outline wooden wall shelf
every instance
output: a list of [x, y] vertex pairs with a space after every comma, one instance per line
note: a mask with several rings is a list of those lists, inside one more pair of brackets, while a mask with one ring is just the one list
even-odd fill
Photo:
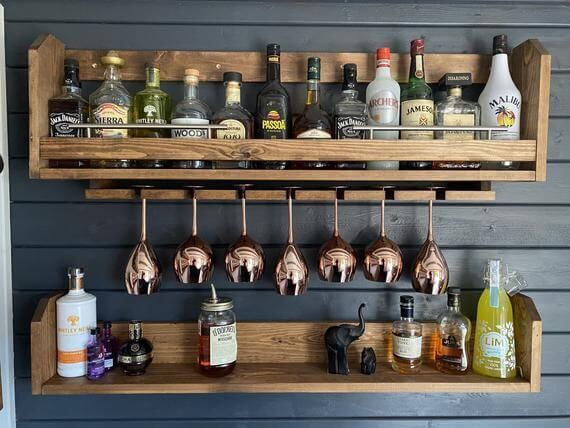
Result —
[[[155, 346], [154, 360], [144, 376], [129, 377], [116, 370], [97, 381], [90, 381], [85, 378], [61, 378], [56, 373], [56, 331], [55, 302], [58, 296], [41, 299], [31, 323], [32, 393], [39, 395], [115, 394], [253, 392], [276, 393], [290, 392], [297, 393], [409, 392], [430, 393], [442, 392], [457, 393], [524, 393], [540, 391], [540, 368], [542, 323], [534, 304], [528, 296], [517, 295], [512, 298], [514, 312], [517, 361], [523, 375], [512, 380], [502, 380], [484, 377], [472, 373], [462, 376], [442, 374], [433, 368], [434, 323], [424, 323], [424, 340], [423, 353], [426, 360], [420, 374], [411, 376], [398, 375], [390, 369], [391, 347], [391, 322], [367, 322], [365, 335], [351, 346], [349, 359], [352, 373], [347, 376], [328, 374], [326, 370], [326, 354], [323, 341], [324, 330], [332, 323], [320, 322], [239, 323], [238, 334], [239, 360], [236, 370], [227, 377], [215, 379], [204, 377], [199, 373], [195, 362], [197, 350], [196, 323], [144, 323], [144, 334]], [[377, 373], [367, 376], [359, 373], [359, 353], [364, 346], [374, 346], [378, 362]], [[127, 334], [127, 324], [114, 322], [114, 334], [123, 341]]]

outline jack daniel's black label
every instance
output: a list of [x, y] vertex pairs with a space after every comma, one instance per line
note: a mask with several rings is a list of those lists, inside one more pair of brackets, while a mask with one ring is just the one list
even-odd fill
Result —
[[337, 139], [363, 139], [363, 131], [353, 129], [354, 126], [366, 126], [366, 116], [335, 116], [334, 120], [335, 134]]
[[75, 113], [55, 112], [49, 114], [50, 132], [50, 137], [78, 137], [82, 136], [80, 129], [73, 129], [69, 127], [69, 125], [76, 124], [80, 124], [82, 119], [80, 113]]

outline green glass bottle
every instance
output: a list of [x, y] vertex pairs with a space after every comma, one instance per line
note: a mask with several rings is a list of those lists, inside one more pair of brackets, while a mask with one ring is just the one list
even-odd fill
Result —
[[[169, 95], [160, 89], [160, 74], [159, 65], [155, 62], [146, 65], [146, 84], [144, 89], [136, 94], [134, 100], [133, 117], [135, 124], [167, 124], [171, 114], [171, 100]], [[136, 129], [133, 133], [133, 137], [146, 138], [166, 138], [170, 136], [169, 130], [151, 129]], [[164, 166], [164, 162], [159, 160], [137, 161], [136, 166], [146, 168], [155, 168]]]

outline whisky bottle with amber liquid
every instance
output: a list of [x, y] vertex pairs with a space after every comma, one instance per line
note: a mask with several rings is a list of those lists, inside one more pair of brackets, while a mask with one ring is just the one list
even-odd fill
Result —
[[400, 297], [401, 319], [393, 322], [392, 328], [393, 354], [392, 368], [397, 372], [404, 374], [415, 374], [419, 372], [422, 362], [422, 324], [413, 320], [414, 301], [414, 297], [406, 295]]

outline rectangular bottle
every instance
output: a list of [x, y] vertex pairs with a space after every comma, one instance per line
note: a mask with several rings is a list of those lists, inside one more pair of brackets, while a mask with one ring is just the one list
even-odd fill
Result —
[[422, 327], [421, 323], [415, 322], [413, 318], [414, 302], [414, 297], [405, 295], [400, 297], [401, 319], [393, 322], [392, 329], [393, 358], [392, 365], [393, 370], [402, 374], [414, 374], [419, 372], [422, 362]]
[[87, 378], [90, 380], [94, 380], [102, 378], [106, 371], [105, 367], [104, 348], [100, 339], [100, 330], [98, 327], [90, 330], [90, 337], [87, 346]]
[[117, 346], [116, 339], [112, 335], [111, 328], [112, 330], [112, 322], [103, 322], [103, 334], [101, 340], [104, 350], [104, 366], [106, 371], [112, 370], [116, 365]]
[[[424, 39], [416, 39], [411, 41], [411, 61], [408, 85], [403, 88], [401, 94], [401, 126], [433, 126], [434, 122], [434, 104], [432, 90], [425, 80], [424, 53]], [[424, 140], [432, 140], [434, 136], [432, 131], [401, 131], [401, 139]], [[427, 169], [431, 168], [431, 162], [425, 161], [416, 161], [412, 162], [402, 162], [400, 165], [402, 169]]]

